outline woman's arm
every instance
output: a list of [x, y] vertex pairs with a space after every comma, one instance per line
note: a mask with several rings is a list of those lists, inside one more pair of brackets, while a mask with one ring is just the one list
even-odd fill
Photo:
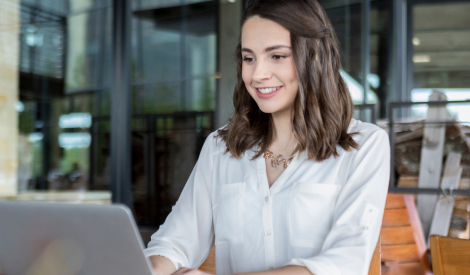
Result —
[[[206, 139], [197, 162], [177, 202], [168, 216], [157, 232], [152, 235], [148, 248], [144, 251], [146, 256], [151, 258], [152, 263], [157, 272], [160, 270], [164, 272], [160, 275], [170, 275], [172, 271], [178, 270], [183, 267], [190, 268], [196, 268], [202, 263], [209, 253], [214, 244], [214, 234], [212, 216], [212, 179], [214, 143], [215, 145], [214, 132]], [[168, 260], [174, 266], [172, 268], [168, 266]], [[164, 257], [155, 257], [158, 255]]]
[[235, 275], [313, 275], [306, 267], [302, 266], [297, 266], [291, 265], [293, 266], [286, 266], [270, 270], [258, 272], [243, 273], [237, 274]]
[[[258, 272], [242, 273], [234, 274], [235, 275], [312, 275], [312, 274], [306, 267], [300, 266], [285, 266], [283, 267], [271, 270]], [[210, 275], [208, 274], [200, 271], [196, 269], [192, 269], [182, 268], [172, 275]], [[157, 275], [161, 275], [158, 272]]]
[[153, 269], [156, 275], [170, 275], [176, 272], [176, 268], [175, 267], [171, 261], [165, 257], [157, 255], [153, 255], [155, 256], [150, 256], [149, 258], [152, 264]]

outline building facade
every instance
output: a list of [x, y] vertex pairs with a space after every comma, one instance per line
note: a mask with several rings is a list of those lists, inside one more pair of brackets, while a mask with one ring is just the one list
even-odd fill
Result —
[[[233, 111], [231, 95], [235, 81], [235, 48], [239, 39], [244, 0], [0, 0], [0, 194], [6, 196], [42, 190], [106, 190], [112, 193], [113, 201], [127, 204], [133, 209], [139, 225], [152, 227], [161, 224], [177, 199], [196, 162], [203, 143], [208, 134], [226, 123]], [[334, 26], [341, 47], [343, 68], [342, 75], [349, 87], [354, 103], [359, 105], [356, 115], [366, 121], [388, 121], [391, 102], [426, 101], [433, 90], [443, 91], [449, 100], [464, 100], [470, 97], [470, 0], [322, 0], [322, 4]], [[414, 107], [397, 113], [397, 118], [416, 119], [422, 117], [425, 109]], [[456, 119], [466, 121], [465, 105], [449, 110]]]

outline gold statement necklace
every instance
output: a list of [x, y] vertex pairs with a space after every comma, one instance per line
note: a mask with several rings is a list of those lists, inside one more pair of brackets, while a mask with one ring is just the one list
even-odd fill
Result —
[[282, 158], [282, 155], [276, 155], [267, 149], [266, 150], [264, 153], [264, 158], [266, 159], [270, 159], [271, 161], [271, 166], [277, 169], [278, 169], [280, 164], [283, 163], [284, 168], [286, 169], [293, 159], [295, 157], [293, 156], [286, 160], [287, 159]]

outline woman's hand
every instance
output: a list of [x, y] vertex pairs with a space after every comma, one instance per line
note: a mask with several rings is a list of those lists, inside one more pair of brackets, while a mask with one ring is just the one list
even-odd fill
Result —
[[211, 275], [211, 274], [203, 272], [197, 269], [191, 269], [183, 267], [174, 273], [172, 274], [175, 275], [207, 275]]

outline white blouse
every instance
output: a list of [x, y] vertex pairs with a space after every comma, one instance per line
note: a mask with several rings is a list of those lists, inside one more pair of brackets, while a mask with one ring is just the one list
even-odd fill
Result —
[[390, 174], [390, 147], [387, 133], [377, 126], [352, 119], [348, 132], [359, 132], [354, 138], [360, 147], [347, 152], [338, 146], [339, 157], [332, 157], [322, 162], [309, 160], [306, 152], [299, 153], [269, 189], [265, 160], [262, 155], [254, 160], [250, 160], [255, 154], [255, 147], [245, 152], [242, 158], [237, 159], [225, 152], [225, 142], [215, 138], [215, 131], [206, 140], [198, 160], [179, 199], [163, 225], [152, 237], [145, 252], [147, 256], [158, 255], [167, 257], [176, 267], [198, 268], [206, 258], [213, 245], [216, 244], [216, 275], [261, 271], [289, 265], [306, 266], [314, 275], [367, 274], [371, 258], [379, 235]]

